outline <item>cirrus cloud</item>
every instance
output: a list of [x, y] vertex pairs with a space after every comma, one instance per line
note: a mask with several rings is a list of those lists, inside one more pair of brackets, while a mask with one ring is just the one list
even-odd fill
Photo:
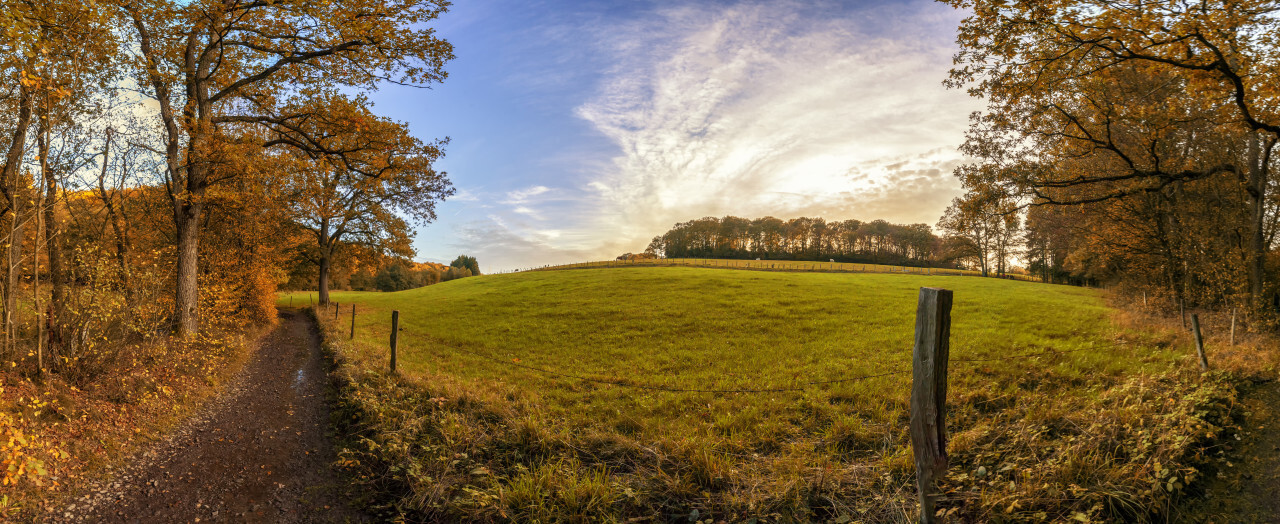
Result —
[[942, 86], [954, 51], [953, 32], [963, 14], [930, 0], [879, 3], [741, 2], [666, 6], [557, 33], [594, 43], [592, 63], [605, 65], [595, 84], [572, 111], [614, 147], [572, 160], [577, 165], [553, 177], [533, 178], [526, 187], [492, 195], [493, 214], [458, 231], [460, 244], [483, 243], [500, 266], [514, 267], [532, 261], [558, 262], [608, 257], [645, 248], [650, 238], [682, 220], [719, 215], [877, 219], [933, 224], [960, 187], [950, 172], [963, 160], [956, 149], [979, 102]]

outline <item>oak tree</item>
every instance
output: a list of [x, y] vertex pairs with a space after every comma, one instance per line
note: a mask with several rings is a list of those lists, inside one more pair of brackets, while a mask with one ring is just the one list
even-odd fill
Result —
[[[255, 142], [258, 147], [295, 149], [332, 158], [332, 164], [347, 164], [344, 149], [327, 149], [320, 137], [309, 134], [300, 122], [316, 117], [318, 108], [307, 104], [317, 92], [336, 87], [358, 92], [374, 89], [382, 82], [422, 86], [445, 79], [444, 63], [453, 57], [452, 47], [428, 25], [448, 8], [445, 0], [355, 0], [340, 2], [306, 0], [145, 0], [119, 3], [119, 13], [133, 33], [138, 52], [132, 62], [137, 83], [156, 101], [157, 120], [163, 130], [166, 185], [177, 241], [174, 312], [178, 334], [189, 335], [198, 330], [198, 265], [200, 226], [209, 188], [221, 180], [210, 173], [226, 149], [223, 142]], [[366, 176], [359, 165], [345, 165], [350, 170]]]
[[948, 4], [971, 11], [958, 30], [960, 48], [948, 83], [987, 100], [987, 111], [976, 116], [963, 151], [980, 162], [957, 171], [970, 191], [1003, 193], [1028, 204], [1084, 205], [1148, 194], [1174, 195], [1190, 182], [1212, 179], [1233, 179], [1237, 193], [1223, 202], [1247, 210], [1246, 234], [1249, 292], [1256, 303], [1264, 288], [1264, 256], [1270, 247], [1265, 238], [1265, 208], [1275, 162], [1273, 153], [1280, 130], [1280, 71], [1275, 51], [1280, 43], [1280, 24], [1273, 1], [1233, 0], [1214, 2], [1085, 0], [1060, 1], [943, 0]]
[[409, 225], [402, 216], [423, 225], [435, 219], [435, 204], [455, 192], [445, 173], [434, 170], [434, 162], [443, 155], [444, 140], [425, 144], [410, 135], [404, 124], [375, 116], [369, 111], [365, 100], [329, 95], [313, 103], [325, 108], [312, 118], [299, 120], [290, 133], [282, 134], [280, 140], [312, 140], [316, 147], [325, 151], [343, 151], [341, 156], [312, 153], [301, 147], [281, 158], [283, 179], [279, 181], [283, 203], [295, 223], [311, 233], [315, 240], [308, 256], [318, 269], [318, 303], [329, 304], [330, 273], [336, 249], [345, 245], [360, 245], [378, 252], [395, 252], [403, 256], [411, 254]]

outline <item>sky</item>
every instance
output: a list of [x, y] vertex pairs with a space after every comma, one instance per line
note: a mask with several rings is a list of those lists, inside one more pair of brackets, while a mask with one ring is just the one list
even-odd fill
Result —
[[640, 252], [675, 223], [708, 216], [851, 219], [933, 224], [961, 189], [951, 171], [964, 160], [957, 150], [977, 101], [943, 86], [955, 49], [954, 34], [963, 13], [931, 1], [547, 1], [467, 0], [456, 3], [434, 25], [455, 47], [456, 59], [447, 64], [448, 79], [429, 88], [385, 87], [373, 96], [374, 111], [405, 122], [422, 139], [450, 138], [437, 168], [447, 172], [457, 192], [437, 207], [438, 220], [416, 229], [417, 260], [447, 263], [461, 253], [477, 257], [485, 272], [612, 258], [626, 252]]

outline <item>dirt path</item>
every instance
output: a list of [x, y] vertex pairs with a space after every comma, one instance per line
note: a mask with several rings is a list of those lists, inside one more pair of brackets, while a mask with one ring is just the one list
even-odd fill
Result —
[[335, 458], [330, 439], [326, 435], [328, 411], [324, 395], [325, 373], [313, 322], [302, 314], [282, 310], [279, 325], [258, 341], [260, 345], [243, 371], [220, 396], [170, 437], [144, 453], [105, 485], [78, 500], [52, 519], [57, 522], [362, 522], [371, 520], [345, 506], [340, 482], [329, 467]]
[[1205, 487], [1204, 495], [1173, 520], [1180, 522], [1213, 523], [1280, 523], [1280, 383], [1273, 380], [1258, 385], [1244, 394], [1245, 412], [1244, 431], [1239, 441], [1225, 445], [1218, 459], [1218, 471]]

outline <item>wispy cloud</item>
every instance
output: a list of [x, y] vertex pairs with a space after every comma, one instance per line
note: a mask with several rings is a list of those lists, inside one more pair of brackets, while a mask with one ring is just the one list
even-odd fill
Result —
[[506, 194], [506, 199], [500, 202], [506, 204], [522, 204], [528, 202], [530, 198], [540, 195], [551, 190], [545, 186], [538, 185], [519, 190], [511, 191]]
[[825, 18], [797, 3], [747, 3], [719, 9], [683, 8], [664, 11], [657, 21], [625, 31], [617, 43], [621, 61], [599, 95], [579, 108], [579, 114], [616, 142], [622, 151], [613, 169], [590, 184], [608, 208], [623, 210], [615, 225], [641, 240], [675, 221], [705, 215], [791, 215], [822, 212], [835, 219], [848, 217], [933, 222], [958, 186], [948, 177], [971, 104], [963, 93], [945, 91], [940, 84], [950, 62], [954, 15], [933, 3], [874, 7]]
[[458, 188], [455, 194], [449, 197], [448, 200], [459, 202], [474, 202], [479, 200], [479, 198], [475, 193], [475, 192], [467, 188]]
[[[962, 92], [946, 91], [940, 84], [950, 66], [954, 29], [961, 15], [935, 2], [918, 1], [848, 8], [832, 3], [820, 9], [803, 2], [752, 2], [658, 9], [638, 19], [602, 24], [592, 37], [606, 47], [612, 64], [594, 91], [576, 109], [577, 115], [618, 147], [610, 160], [583, 159], [581, 164], [595, 168], [582, 178], [555, 190], [556, 198], [538, 197], [552, 190], [541, 184], [507, 193], [500, 203], [510, 205], [508, 221], [473, 224], [463, 239], [504, 238], [511, 248], [537, 249], [543, 258], [595, 258], [640, 249], [675, 222], [710, 215], [851, 218], [933, 223], [960, 187], [950, 173], [960, 159], [954, 148], [960, 143], [969, 112], [979, 107]], [[559, 234], [541, 235], [550, 224]]]

